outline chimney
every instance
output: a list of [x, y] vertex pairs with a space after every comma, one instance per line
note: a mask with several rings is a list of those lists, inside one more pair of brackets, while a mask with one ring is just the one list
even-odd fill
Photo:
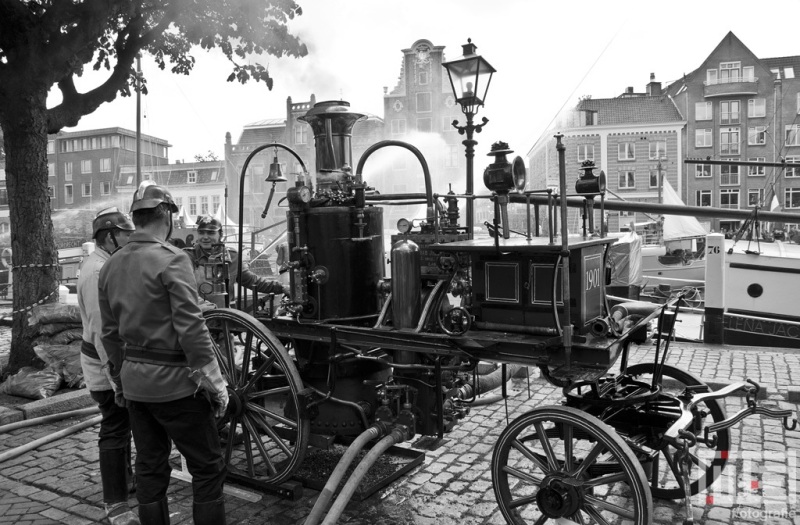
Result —
[[646, 92], [648, 96], [659, 96], [662, 94], [661, 83], [656, 81], [655, 80], [655, 74], [651, 72], [650, 77], [650, 81], [646, 87]]
[[633, 88], [634, 87], [630, 86], [626, 88], [626, 94], [633, 94]]

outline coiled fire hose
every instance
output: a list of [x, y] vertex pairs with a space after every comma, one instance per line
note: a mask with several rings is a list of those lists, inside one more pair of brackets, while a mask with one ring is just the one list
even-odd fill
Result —
[[362, 433], [353, 441], [335, 467], [325, 486], [320, 493], [309, 515], [303, 525], [317, 525], [322, 517], [325, 510], [330, 500], [336, 491], [342, 478], [350, 465], [357, 455], [369, 441], [379, 437], [382, 433], [381, 429], [377, 426], [372, 426]]
[[321, 525], [334, 525], [338, 520], [347, 504], [352, 497], [361, 481], [366, 475], [368, 471], [384, 452], [397, 443], [403, 441], [403, 434], [400, 429], [394, 428], [391, 433], [376, 444], [362, 460], [356, 468], [342, 489], [327, 515]]

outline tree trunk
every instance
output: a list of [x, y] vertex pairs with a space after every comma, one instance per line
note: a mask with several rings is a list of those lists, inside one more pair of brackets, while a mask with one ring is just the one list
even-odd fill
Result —
[[59, 272], [56, 246], [54, 240], [48, 189], [48, 178], [46, 102], [47, 91], [43, 89], [32, 89], [13, 97], [15, 101], [0, 110], [0, 124], [3, 130], [6, 155], [6, 182], [8, 190], [13, 274], [13, 303], [12, 340], [8, 365], [4, 374], [14, 373], [24, 366], [42, 364], [33, 351], [34, 332], [28, 325], [28, 313], [34, 305], [56, 301], [58, 297]]

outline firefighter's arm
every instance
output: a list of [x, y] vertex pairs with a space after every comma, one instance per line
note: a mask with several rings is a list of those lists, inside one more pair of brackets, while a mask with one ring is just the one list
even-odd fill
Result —
[[242, 268], [241, 283], [244, 287], [257, 290], [259, 293], [266, 294], [272, 293], [278, 295], [284, 293], [284, 287], [281, 282], [268, 279], [257, 275], [250, 271], [248, 264], [243, 262]]

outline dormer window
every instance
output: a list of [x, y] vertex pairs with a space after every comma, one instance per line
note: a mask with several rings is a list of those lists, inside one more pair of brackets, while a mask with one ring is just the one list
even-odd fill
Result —
[[193, 184], [197, 182], [197, 172], [195, 171], [189, 171], [188, 173], [187, 182], [191, 184]]

